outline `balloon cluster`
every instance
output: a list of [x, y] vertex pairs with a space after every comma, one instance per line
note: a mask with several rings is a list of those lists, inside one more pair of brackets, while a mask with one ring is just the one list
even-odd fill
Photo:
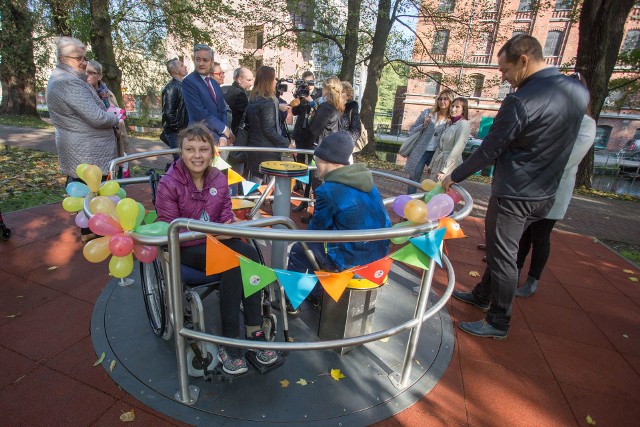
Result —
[[[67, 185], [66, 189], [68, 196], [63, 201], [63, 208], [69, 212], [78, 212], [75, 219], [76, 225], [82, 228], [88, 228], [94, 233], [102, 237], [87, 242], [83, 249], [83, 254], [88, 261], [95, 263], [103, 262], [110, 254], [109, 271], [114, 277], [121, 278], [128, 276], [133, 271], [133, 254], [141, 262], [152, 262], [157, 256], [157, 247], [135, 244], [130, 235], [132, 230], [145, 235], [166, 235], [168, 228], [168, 223], [160, 222], [143, 224], [143, 222], [152, 222], [156, 217], [152, 215], [148, 215], [143, 205], [131, 198], [126, 198], [126, 193], [116, 181], [108, 181], [101, 184], [102, 171], [97, 166], [93, 165], [82, 164], [77, 167], [76, 172], [79, 178], [84, 180], [86, 184], [79, 182], [72, 182]], [[82, 212], [85, 198], [90, 192], [100, 194], [89, 201], [89, 208], [93, 215], [90, 219]]]
[[[451, 188], [445, 195], [442, 185], [426, 178], [421, 184], [421, 188], [427, 192], [423, 200], [415, 199], [408, 195], [401, 195], [396, 198], [392, 205], [393, 211], [399, 216], [408, 220], [394, 225], [394, 228], [410, 226], [418, 224], [422, 224], [428, 221], [436, 221], [448, 216], [454, 209], [455, 204], [462, 200], [461, 196]], [[405, 242], [411, 237], [391, 238], [393, 243], [400, 244]]]

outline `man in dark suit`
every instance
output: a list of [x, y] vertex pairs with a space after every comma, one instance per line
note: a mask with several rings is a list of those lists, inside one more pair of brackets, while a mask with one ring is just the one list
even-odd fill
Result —
[[190, 124], [204, 121], [214, 137], [222, 147], [231, 144], [233, 140], [233, 134], [230, 128], [226, 126], [226, 113], [224, 96], [218, 83], [210, 77], [213, 66], [214, 55], [213, 51], [209, 46], [197, 43], [194, 47], [194, 56], [195, 70], [183, 80], [182, 85], [184, 102], [187, 108]]

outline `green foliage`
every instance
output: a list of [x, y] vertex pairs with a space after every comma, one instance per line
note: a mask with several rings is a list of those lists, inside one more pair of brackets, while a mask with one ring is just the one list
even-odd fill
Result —
[[631, 51], [621, 53], [618, 58], [618, 67], [624, 74], [620, 77], [610, 80], [608, 85], [609, 93], [609, 101], [615, 108], [628, 107], [640, 107], [640, 49], [635, 49]]
[[30, 116], [0, 115], [0, 124], [5, 125], [36, 128], [44, 129], [47, 128], [53, 128], [53, 126], [38, 117]]
[[392, 112], [395, 100], [396, 90], [398, 86], [406, 86], [408, 81], [409, 66], [405, 64], [390, 64], [384, 67], [381, 78], [378, 92], [379, 96], [378, 100], [377, 109], [383, 111]]

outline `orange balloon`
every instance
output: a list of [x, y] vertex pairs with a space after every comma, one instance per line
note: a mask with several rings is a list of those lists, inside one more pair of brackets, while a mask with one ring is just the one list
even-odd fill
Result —
[[427, 204], [420, 200], [414, 199], [406, 203], [404, 209], [404, 216], [410, 221], [417, 224], [421, 224], [426, 222], [428, 218], [428, 210], [426, 205]]
[[444, 217], [439, 220], [439, 228], [445, 228], [446, 230], [445, 234], [444, 239], [448, 239], [461, 238], [466, 237], [460, 226], [458, 222], [453, 219], [449, 217]]
[[426, 179], [421, 182], [421, 189], [427, 192], [431, 191], [437, 184], [436, 182], [430, 179]]

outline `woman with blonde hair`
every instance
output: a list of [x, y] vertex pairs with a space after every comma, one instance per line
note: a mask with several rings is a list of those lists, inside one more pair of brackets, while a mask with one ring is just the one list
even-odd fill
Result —
[[[413, 181], [420, 182], [422, 177], [425, 166], [429, 165], [439, 144], [439, 139], [449, 120], [449, 110], [454, 94], [452, 90], [447, 88], [441, 91], [436, 99], [436, 106], [432, 109], [428, 108], [423, 110], [409, 130], [409, 135], [413, 135], [417, 132], [422, 132], [408, 157], [404, 167], [405, 172], [409, 173], [409, 178]], [[416, 187], [410, 185], [407, 190], [408, 195], [416, 192]]]
[[341, 130], [341, 119], [345, 109], [345, 102], [342, 96], [343, 88], [341, 81], [336, 76], [327, 78], [323, 85], [322, 95], [325, 101], [320, 104], [310, 124], [310, 131], [313, 137], [314, 143], [314, 148], [318, 146], [322, 139], [331, 134]]
[[[249, 129], [249, 141], [248, 146], [261, 147], [288, 148], [291, 142], [281, 134], [279, 115], [279, 102], [276, 96], [276, 80], [274, 67], [260, 66], [257, 71], [253, 89], [250, 96], [245, 119]], [[277, 153], [265, 151], [261, 152], [249, 152], [247, 154], [247, 165], [253, 180], [262, 180], [262, 175], [259, 171], [259, 164], [264, 161], [281, 160], [281, 153]]]
[[345, 110], [342, 118], [344, 129], [349, 132], [354, 142], [355, 143], [360, 138], [361, 132], [361, 125], [358, 102], [354, 100], [354, 91], [351, 83], [342, 80], [343, 90], [343, 98], [345, 101]]

